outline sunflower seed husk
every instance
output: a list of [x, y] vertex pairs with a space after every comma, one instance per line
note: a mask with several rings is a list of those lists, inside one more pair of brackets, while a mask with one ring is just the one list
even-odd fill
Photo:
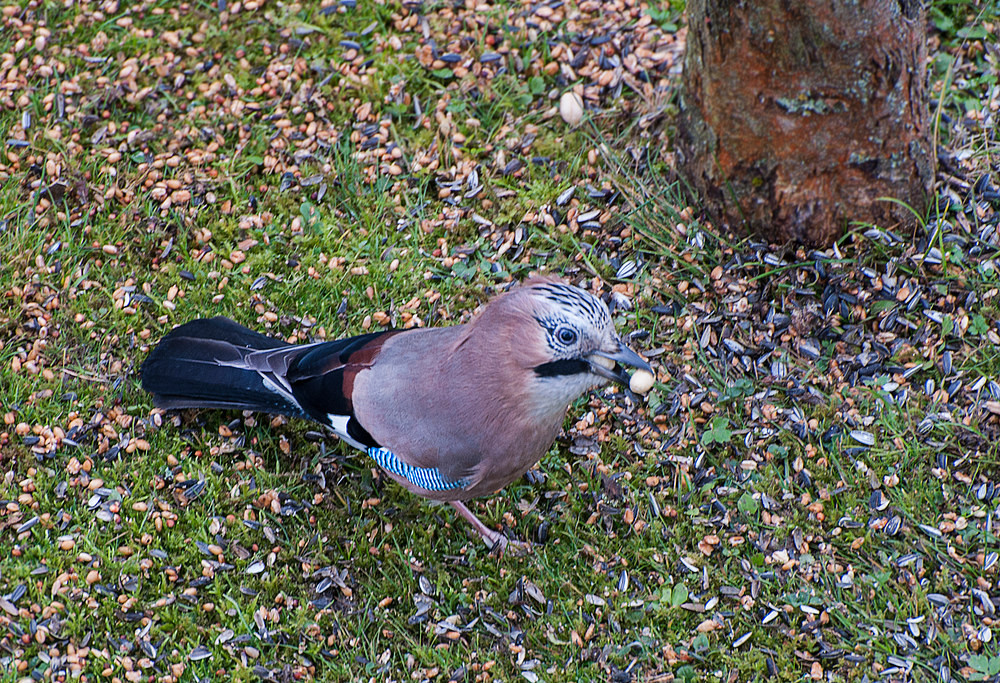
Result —
[[418, 584], [421, 592], [426, 595], [431, 596], [435, 595], [435, 589], [433, 583], [425, 576], [421, 574], [418, 579]]
[[555, 201], [557, 206], [562, 207], [569, 203], [572, 198], [576, 188], [575, 186], [570, 186], [561, 192], [557, 197]]
[[211, 653], [206, 646], [201, 645], [196, 647], [189, 655], [189, 659], [192, 661], [198, 661], [206, 659], [211, 657]]
[[933, 537], [937, 538], [941, 538], [943, 536], [942, 532], [938, 529], [932, 526], [924, 524], [918, 524], [918, 528], [926, 534]]
[[867, 446], [873, 446], [875, 443], [875, 436], [869, 432], [861, 430], [852, 430], [849, 435], [857, 442]]

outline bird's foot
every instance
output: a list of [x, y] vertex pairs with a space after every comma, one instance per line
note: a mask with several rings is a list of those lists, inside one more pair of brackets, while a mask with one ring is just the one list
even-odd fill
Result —
[[490, 553], [494, 552], [501, 556], [506, 553], [518, 556], [526, 555], [532, 551], [532, 547], [531, 543], [508, 538], [501, 532], [486, 529], [488, 533], [482, 535], [484, 543], [490, 548]]
[[530, 543], [507, 538], [503, 533], [489, 528], [461, 501], [451, 501], [451, 505], [473, 526], [491, 552], [496, 552], [500, 555], [509, 552], [516, 555], [524, 555], [531, 551], [532, 547]]

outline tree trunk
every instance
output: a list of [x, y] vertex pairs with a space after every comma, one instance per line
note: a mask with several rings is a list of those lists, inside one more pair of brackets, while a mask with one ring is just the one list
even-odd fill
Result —
[[678, 168], [683, 178], [696, 190], [713, 220], [779, 242], [792, 240], [818, 246], [832, 244], [851, 222], [874, 223], [886, 228], [915, 227], [915, 216], [890, 196], [924, 215], [934, 174], [928, 107], [924, 99], [926, 66], [925, 13], [919, 0], [858, 0], [854, 2], [812, 0], [688, 0], [689, 21], [677, 145]]

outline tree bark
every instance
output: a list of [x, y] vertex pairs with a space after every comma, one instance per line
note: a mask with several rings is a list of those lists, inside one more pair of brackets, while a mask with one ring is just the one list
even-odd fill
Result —
[[713, 220], [776, 242], [795, 241], [817, 246], [832, 244], [852, 222], [873, 223], [887, 228], [914, 227], [917, 219], [906, 207], [885, 198], [893, 198], [924, 215], [934, 175], [931, 133], [925, 93], [926, 70], [925, 11], [918, 0], [857, 0], [853, 3], [824, 0], [688, 0], [689, 23], [676, 151], [679, 173], [699, 195]]

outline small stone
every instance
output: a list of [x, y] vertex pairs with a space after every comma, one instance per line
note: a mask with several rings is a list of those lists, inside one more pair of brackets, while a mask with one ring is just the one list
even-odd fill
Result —
[[561, 96], [559, 106], [560, 114], [565, 121], [572, 126], [576, 126], [581, 122], [583, 115], [583, 102], [579, 95], [572, 91], [567, 91]]

